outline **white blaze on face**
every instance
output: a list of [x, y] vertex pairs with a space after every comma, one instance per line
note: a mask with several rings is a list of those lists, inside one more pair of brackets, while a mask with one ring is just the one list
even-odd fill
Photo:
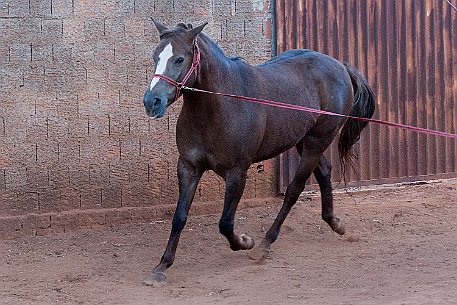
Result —
[[[167, 65], [168, 61], [173, 55], [173, 49], [171, 43], [169, 43], [162, 51], [159, 55], [158, 64], [157, 68], [156, 69], [155, 74], [162, 74], [165, 72]], [[152, 90], [156, 84], [157, 84], [160, 79], [161, 78], [155, 77], [154, 77], [151, 82], [150, 86], [150, 90]]]

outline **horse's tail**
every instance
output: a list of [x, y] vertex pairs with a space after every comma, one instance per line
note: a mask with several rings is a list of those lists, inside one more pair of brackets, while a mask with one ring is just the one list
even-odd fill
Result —
[[[371, 118], [375, 110], [375, 101], [372, 90], [365, 78], [358, 69], [347, 63], [344, 64], [350, 76], [354, 92], [354, 101], [350, 115], [351, 116], [365, 118]], [[360, 135], [363, 129], [367, 126], [368, 122], [360, 120], [348, 118], [341, 130], [338, 144], [339, 156], [341, 161], [343, 178], [345, 179], [345, 175], [349, 166], [353, 167], [354, 165], [352, 159], [354, 155], [352, 147], [360, 138]]]

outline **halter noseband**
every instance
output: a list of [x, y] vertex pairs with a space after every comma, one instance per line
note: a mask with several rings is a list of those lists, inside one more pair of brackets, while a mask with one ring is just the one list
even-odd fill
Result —
[[193, 73], [195, 73], [195, 77], [197, 77], [198, 67], [200, 63], [200, 50], [197, 42], [197, 38], [196, 36], [193, 42], [193, 50], [194, 48], [193, 56], [193, 60], [192, 64], [190, 68], [184, 77], [181, 82], [177, 82], [177, 81], [169, 77], [162, 74], [155, 74], [154, 73], [153, 78], [157, 77], [166, 81], [175, 87], [176, 87], [176, 92], [174, 101], [178, 99], [181, 93], [182, 88]]

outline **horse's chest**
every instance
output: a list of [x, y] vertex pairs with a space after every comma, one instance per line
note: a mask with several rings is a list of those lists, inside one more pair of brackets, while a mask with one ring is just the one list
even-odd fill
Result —
[[223, 137], [218, 137], [205, 141], [205, 138], [197, 138], [189, 137], [184, 141], [178, 141], [178, 150], [181, 157], [195, 165], [201, 165], [208, 169], [214, 170], [217, 174], [224, 175], [225, 171], [237, 166], [242, 160], [247, 159], [246, 154], [240, 145], [234, 145], [235, 141], [229, 141]]

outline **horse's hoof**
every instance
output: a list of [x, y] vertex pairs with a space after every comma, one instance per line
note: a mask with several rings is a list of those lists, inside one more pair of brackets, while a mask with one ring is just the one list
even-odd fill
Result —
[[339, 233], [337, 234], [344, 235], [345, 233], [345, 227], [343, 223], [340, 218], [336, 217], [336, 223], [334, 227], [333, 228], [334, 232]]
[[255, 260], [259, 263], [264, 262], [265, 259], [270, 258], [270, 252], [269, 248], [264, 247], [262, 244], [253, 249], [250, 254], [249, 257], [254, 260]]
[[165, 285], [165, 281], [166, 277], [165, 273], [161, 272], [154, 272], [142, 283], [147, 286], [160, 287], [164, 285]]
[[242, 240], [242, 245], [243, 243], [242, 249], [244, 250], [248, 250], [252, 249], [255, 245], [255, 243], [254, 239], [245, 234], [241, 234], [240, 237]]

